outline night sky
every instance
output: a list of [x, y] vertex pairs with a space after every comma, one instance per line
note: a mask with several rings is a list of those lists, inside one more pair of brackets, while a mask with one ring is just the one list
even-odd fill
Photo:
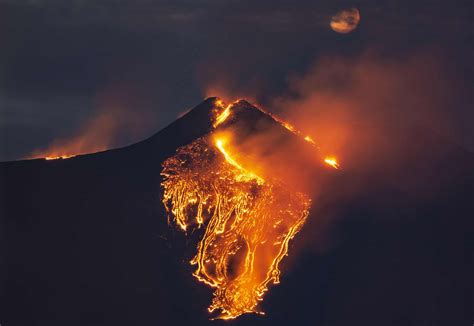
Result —
[[[105, 135], [99, 133], [96, 137], [110, 148], [126, 145], [148, 137], [174, 120], [181, 113], [201, 102], [207, 96], [246, 97], [273, 109], [274, 99], [294, 95], [293, 79], [307, 78], [311, 71], [318, 71], [318, 63], [336, 58], [347, 66], [360, 60], [382, 62], [382, 72], [385, 64], [415, 62], [408, 70], [416, 70], [419, 62], [432, 62], [434, 66], [419, 73], [430, 72], [426, 79], [440, 81], [441, 85], [436, 91], [428, 89], [422, 93], [421, 98], [443, 94], [443, 104], [439, 110], [450, 119], [449, 130], [444, 133], [457, 143], [474, 150], [474, 134], [470, 126], [474, 120], [472, 95], [474, 76], [472, 61], [474, 45], [471, 1], [246, 1], [162, 1], [140, 0], [133, 1], [39, 0], [0, 0], [0, 127], [1, 133], [0, 160], [14, 160], [29, 157], [35, 150], [47, 148], [54, 140], [71, 138], [90, 131], [85, 126], [105, 112], [113, 122]], [[358, 7], [361, 14], [360, 26], [352, 33], [343, 35], [333, 32], [329, 26], [330, 18], [340, 9]], [[403, 118], [414, 109], [400, 106], [397, 115]], [[413, 88], [401, 89], [402, 93], [417, 92]]]

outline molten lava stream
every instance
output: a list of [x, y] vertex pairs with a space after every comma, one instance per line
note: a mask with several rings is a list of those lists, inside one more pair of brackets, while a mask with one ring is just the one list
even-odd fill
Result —
[[77, 156], [75, 155], [63, 155], [57, 156], [52, 155], [44, 157], [45, 160], [54, 160], [63, 159], [67, 159]]
[[[279, 282], [279, 264], [288, 253], [289, 242], [301, 228], [308, 216], [311, 201], [308, 195], [295, 190], [278, 178], [258, 175], [239, 162], [230, 143], [228, 133], [221, 132], [233, 114], [234, 107], [239, 101], [226, 106], [221, 100], [216, 100], [212, 120], [215, 131], [184, 146], [177, 149], [176, 154], [163, 162], [162, 178], [163, 202], [168, 214], [168, 222], [174, 221], [185, 233], [189, 228], [198, 228], [205, 225], [202, 237], [197, 246], [197, 252], [190, 263], [196, 266], [194, 276], [200, 281], [214, 288], [214, 294], [212, 302], [208, 309], [211, 312], [217, 311], [220, 319], [233, 319], [245, 313], [262, 313], [257, 306], [271, 283], [275, 284]], [[262, 110], [258, 109], [266, 115], [294, 134], [305, 140], [319, 151], [319, 148], [311, 137], [302, 135], [298, 130], [288, 123]], [[340, 168], [335, 157], [326, 157], [323, 162], [336, 169]]]
[[163, 202], [171, 219], [184, 230], [207, 223], [203, 236], [197, 247], [197, 253], [190, 263], [197, 266], [194, 275], [197, 279], [215, 288], [214, 297], [209, 308], [209, 312], [220, 311], [218, 318], [227, 319], [234, 318], [244, 313], [261, 313], [258, 309], [258, 304], [267, 288], [268, 283], [279, 283], [279, 264], [288, 251], [288, 243], [300, 229], [309, 214], [310, 200], [307, 195], [291, 190], [278, 180], [265, 180], [244, 168], [233, 158], [231, 153], [226, 147], [226, 139], [206, 137], [178, 149], [176, 155], [167, 159], [163, 164]]
[[326, 157], [324, 160], [325, 163], [331, 166], [336, 169], [339, 169], [339, 163], [338, 163], [336, 158], [332, 157]]

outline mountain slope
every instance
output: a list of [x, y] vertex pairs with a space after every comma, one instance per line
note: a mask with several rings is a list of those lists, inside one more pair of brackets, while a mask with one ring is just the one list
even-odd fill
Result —
[[[188, 261], [193, 254], [195, 243], [188, 241], [182, 233], [168, 226], [161, 202], [160, 175], [161, 163], [178, 148], [209, 132], [212, 126], [208, 116], [215, 99], [208, 99], [187, 114], [145, 141], [124, 148], [57, 161], [36, 160], [0, 163], [1, 256], [0, 323], [7, 325], [178, 325], [211, 325], [206, 309], [212, 291], [194, 281]], [[370, 325], [460, 324], [473, 318], [469, 304], [470, 268], [468, 258], [474, 212], [474, 160], [472, 154], [425, 134], [397, 139], [386, 139], [393, 147], [393, 156], [407, 158], [395, 168], [350, 168], [323, 180], [324, 192], [317, 199], [308, 221], [294, 241], [288, 262], [283, 267], [282, 283], [271, 288], [262, 305], [267, 316], [243, 316], [231, 323], [246, 325], [324, 324], [329, 325], [363, 324]], [[250, 114], [262, 115], [259, 110], [249, 110]]]

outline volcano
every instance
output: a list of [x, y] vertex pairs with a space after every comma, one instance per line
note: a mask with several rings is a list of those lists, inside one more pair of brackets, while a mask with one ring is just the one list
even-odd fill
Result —
[[[360, 325], [438, 325], [471, 323], [472, 268], [468, 260], [472, 245], [474, 206], [474, 154], [431, 134], [416, 130], [386, 141], [403, 163], [394, 168], [346, 168], [334, 169], [315, 146], [262, 110], [243, 100], [233, 104], [230, 115], [216, 98], [209, 98], [164, 129], [146, 140], [127, 147], [67, 159], [6, 162], [0, 164], [0, 278], [0, 323], [6, 325], [201, 325], [225, 323], [210, 320], [209, 303], [219, 295], [193, 277], [193, 273], [211, 284], [220, 278], [196, 272], [196, 246], [203, 238], [204, 227], [199, 220], [177, 219], [172, 203], [166, 208], [167, 180], [177, 169], [171, 160], [194, 144], [203, 144], [202, 150], [232, 169], [231, 177], [247, 183], [249, 194], [266, 193], [260, 182], [276, 177], [270, 188], [286, 189], [283, 197], [276, 196], [274, 202], [294, 208], [300, 218], [276, 235], [288, 249], [289, 257], [278, 260], [271, 272], [281, 271], [280, 284], [271, 286], [263, 276], [265, 299], [258, 298], [259, 309], [252, 303], [231, 315], [240, 317], [224, 322], [240, 325]], [[285, 199], [297, 193], [307, 195], [312, 208], [297, 205], [307, 198], [300, 194], [296, 202]], [[207, 170], [223, 176], [218, 164]], [[243, 245], [235, 245], [231, 251], [237, 257]], [[236, 280], [239, 272], [228, 269], [226, 273]], [[185, 208], [185, 212], [197, 217], [196, 208]], [[262, 206], [269, 198], [256, 196], [249, 203], [261, 198]], [[184, 160], [184, 166], [203, 167]], [[202, 206], [211, 211], [210, 201], [206, 200]], [[216, 236], [208, 241], [218, 244], [221, 240]], [[238, 243], [245, 233], [240, 233], [233, 243]], [[216, 252], [207, 251], [210, 260]], [[216, 309], [223, 309], [218, 300]], [[245, 314], [252, 311], [266, 314]], [[268, 238], [258, 238], [263, 244]], [[226, 138], [230, 129], [232, 137]]]

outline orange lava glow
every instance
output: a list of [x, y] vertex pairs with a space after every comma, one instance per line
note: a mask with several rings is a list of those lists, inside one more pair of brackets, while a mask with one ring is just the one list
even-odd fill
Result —
[[218, 138], [213, 142], [211, 137], [204, 137], [178, 149], [176, 155], [169, 158], [163, 163], [163, 202], [172, 221], [185, 231], [191, 227], [198, 228], [207, 223], [203, 235], [198, 245], [196, 255], [190, 262], [197, 267], [193, 275], [200, 281], [214, 288], [214, 296], [208, 312], [217, 311], [219, 319], [233, 319], [245, 313], [264, 313], [259, 310], [258, 305], [269, 285], [279, 283], [279, 264], [288, 251], [288, 243], [302, 227], [308, 215], [311, 201], [307, 195], [291, 190], [278, 180], [266, 180], [248, 171], [232, 158], [226, 148], [222, 139]]
[[216, 146], [223, 155], [227, 162], [232, 165], [236, 168], [241, 172], [237, 177], [238, 181], [247, 180], [254, 180], [258, 182], [256, 183], [263, 184], [264, 180], [260, 177], [251, 172], [250, 172], [245, 169], [235, 160], [232, 157], [224, 147], [227, 140], [223, 137], [218, 137], [220, 138], [216, 138], [215, 143]]
[[54, 160], [63, 159], [67, 159], [77, 156], [75, 155], [60, 155], [58, 156], [47, 156], [43, 158], [46, 160]]
[[305, 135], [304, 140], [314, 145], [316, 145], [316, 143], [310, 136], [306, 136]]
[[[193, 276], [214, 289], [214, 296], [208, 310], [220, 319], [232, 319], [246, 313], [264, 314], [258, 307], [269, 285], [279, 283], [280, 270], [279, 265], [283, 258], [288, 255], [289, 243], [301, 228], [308, 217], [311, 200], [308, 194], [295, 190], [276, 176], [271, 175], [260, 176], [240, 161], [241, 155], [232, 141], [233, 134], [221, 124], [232, 114], [233, 104], [227, 105], [216, 99], [213, 120], [214, 131], [205, 136], [177, 149], [175, 154], [164, 161], [161, 171], [163, 195], [162, 200], [168, 215], [168, 223], [174, 223], [185, 232], [193, 232], [202, 228], [202, 236], [198, 244], [196, 253], [190, 264], [197, 266]], [[283, 126], [315, 146], [313, 139], [308, 136], [304, 137], [292, 126], [284, 121], [275, 119]], [[331, 165], [337, 169], [337, 163], [334, 159]]]
[[222, 100], [219, 99], [215, 101], [216, 109], [214, 113], [215, 113], [215, 118], [213, 123], [213, 127], [215, 128], [222, 124], [231, 114], [231, 110], [233, 105], [239, 101], [236, 101], [233, 103], [227, 105], [226, 106]]
[[331, 166], [336, 169], [339, 169], [339, 163], [338, 163], [336, 158], [332, 157], [326, 157], [324, 160], [325, 163]]

